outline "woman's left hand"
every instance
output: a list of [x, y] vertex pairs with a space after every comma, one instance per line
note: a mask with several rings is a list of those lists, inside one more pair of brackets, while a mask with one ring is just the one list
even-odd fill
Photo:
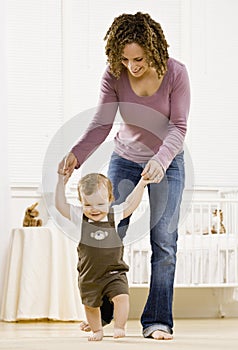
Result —
[[164, 171], [162, 167], [157, 161], [152, 159], [153, 160], [148, 161], [141, 175], [142, 176], [144, 180], [150, 180], [151, 182], [158, 183], [163, 179], [164, 175]]

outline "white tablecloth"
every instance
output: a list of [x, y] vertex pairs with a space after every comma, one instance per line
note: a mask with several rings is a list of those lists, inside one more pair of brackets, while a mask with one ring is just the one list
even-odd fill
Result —
[[48, 227], [32, 227], [16, 228], [11, 231], [11, 241], [4, 288], [4, 292], [0, 315], [2, 320], [9, 321], [49, 318], [53, 320], [74, 321], [85, 319], [84, 311], [81, 302], [78, 287], [77, 256], [76, 243], [65, 236], [58, 228], [52, 224]]

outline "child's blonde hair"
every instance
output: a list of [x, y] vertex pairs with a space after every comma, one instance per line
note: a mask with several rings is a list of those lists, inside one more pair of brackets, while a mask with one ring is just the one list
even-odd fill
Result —
[[78, 183], [78, 194], [80, 202], [82, 199], [81, 193], [83, 193], [86, 195], [90, 195], [98, 190], [98, 189], [101, 185], [105, 186], [108, 190], [109, 200], [111, 202], [114, 200], [112, 183], [111, 182], [109, 178], [102, 174], [98, 173], [90, 173], [81, 178]]

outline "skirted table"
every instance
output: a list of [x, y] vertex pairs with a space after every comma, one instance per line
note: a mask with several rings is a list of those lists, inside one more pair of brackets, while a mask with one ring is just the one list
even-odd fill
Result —
[[46, 319], [64, 321], [79, 321], [85, 318], [84, 310], [81, 301], [78, 288], [77, 255], [77, 244], [64, 235], [57, 227], [52, 224], [48, 227], [25, 227], [12, 229], [8, 260], [0, 315], [2, 320], [7, 321], [11, 321], [41, 319]]

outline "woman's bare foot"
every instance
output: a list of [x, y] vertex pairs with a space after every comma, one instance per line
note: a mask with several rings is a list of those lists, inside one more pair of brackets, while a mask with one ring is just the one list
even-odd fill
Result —
[[98, 331], [91, 333], [93, 334], [89, 336], [88, 340], [91, 341], [101, 341], [103, 338], [103, 330], [98, 330]]
[[170, 334], [166, 332], [159, 330], [155, 330], [157, 331], [154, 331], [151, 335], [152, 338], [158, 340], [169, 340], [173, 339], [173, 336]]
[[114, 328], [114, 333], [113, 337], [116, 338], [121, 338], [125, 337], [125, 330], [122, 328]]
[[90, 332], [91, 330], [90, 326], [89, 325], [86, 321], [81, 321], [79, 325], [80, 329], [81, 330], [86, 332]]

